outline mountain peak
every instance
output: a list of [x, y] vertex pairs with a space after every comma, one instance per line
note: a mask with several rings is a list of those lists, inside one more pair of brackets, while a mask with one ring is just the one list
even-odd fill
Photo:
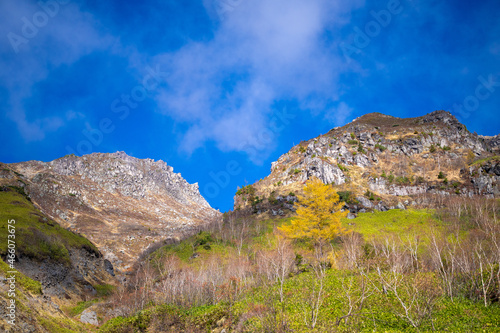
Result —
[[120, 271], [128, 269], [141, 253], [154, 243], [179, 236], [219, 215], [200, 194], [197, 182], [191, 185], [162, 160], [140, 159], [127, 155], [124, 151], [114, 153], [95, 153], [78, 157], [73, 155], [69, 155], [50, 162], [30, 161], [9, 165], [26, 185], [26, 190], [35, 204], [46, 214], [65, 227], [86, 235]]
[[[379, 113], [366, 114], [341, 127], [334, 128], [325, 135], [302, 142], [272, 164], [271, 175], [253, 185], [255, 196], [259, 198], [270, 196], [276, 197], [300, 191], [305, 181], [315, 176], [325, 183], [336, 185], [339, 191], [345, 191], [363, 198], [363, 193], [373, 192], [382, 200], [394, 202], [399, 196], [409, 200], [412, 195], [428, 193], [445, 193], [449, 195], [477, 195], [496, 196], [500, 195], [500, 178], [496, 173], [500, 168], [495, 160], [479, 171], [481, 163], [471, 164], [472, 161], [494, 156], [500, 144], [499, 137], [484, 138], [470, 133], [450, 112], [438, 110], [419, 117], [409, 118], [399, 118]], [[235, 207], [246, 207], [249, 203], [248, 196], [236, 195], [235, 200]], [[446, 184], [442, 183], [446, 176]]]

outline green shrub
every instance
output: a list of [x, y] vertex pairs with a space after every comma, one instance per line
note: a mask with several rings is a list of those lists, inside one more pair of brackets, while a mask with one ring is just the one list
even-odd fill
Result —
[[349, 171], [347, 167], [339, 163], [337, 165], [340, 170], [344, 172], [348, 172]]
[[391, 183], [393, 182], [395, 177], [393, 176], [395, 175], [391, 174], [387, 177], [388, 182]]
[[[41, 282], [34, 280], [19, 272], [16, 272], [16, 284], [25, 290], [30, 292], [36, 295], [42, 295], [42, 291]], [[9, 265], [0, 258], [0, 272], [2, 272], [4, 276], [11, 275], [7, 273], [12, 270]]]
[[273, 205], [274, 205], [278, 204], [278, 200], [276, 199], [274, 191], [270, 194], [270, 195], [268, 199], [268, 202]]
[[97, 297], [106, 297], [112, 295], [115, 289], [115, 286], [108, 284], [95, 284], [97, 285], [93, 285], [93, 286], [97, 293]]
[[404, 176], [399, 176], [396, 178], [396, 182], [399, 184], [408, 184], [410, 183], [410, 179], [408, 177]]
[[351, 203], [352, 199], [352, 192], [348, 191], [340, 191], [336, 193], [340, 196], [339, 197], [340, 201], [343, 202], [347, 203]]
[[214, 240], [212, 236], [209, 232], [204, 231], [200, 231], [195, 237], [194, 243], [195, 247], [198, 246], [202, 246], [209, 243], [213, 242]]
[[254, 195], [255, 193], [255, 188], [251, 185], [247, 185], [237, 190], [236, 195], [243, 195], [247, 194], [250, 195]]

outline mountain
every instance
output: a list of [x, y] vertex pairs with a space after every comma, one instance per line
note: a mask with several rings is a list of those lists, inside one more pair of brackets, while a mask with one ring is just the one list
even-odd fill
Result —
[[415, 204], [416, 196], [431, 193], [450, 195], [499, 197], [500, 193], [500, 160], [497, 155], [500, 147], [500, 136], [486, 137], [471, 133], [450, 112], [436, 111], [424, 116], [404, 119], [376, 113], [367, 114], [344, 126], [335, 128], [326, 134], [301, 143], [272, 163], [270, 175], [252, 185], [239, 189], [235, 196], [235, 209], [252, 208], [256, 213], [269, 212], [282, 215], [286, 209], [293, 209], [294, 194], [301, 189], [307, 179], [317, 177], [324, 182], [336, 185], [354, 215], [360, 210], [373, 209], [386, 210], [392, 207]]
[[[56, 321], [64, 321], [68, 318], [60, 309], [70, 303], [75, 303], [97, 295], [99, 290], [108, 290], [116, 282], [112, 265], [92, 243], [84, 237], [63, 228], [56, 222], [35, 208], [23, 188], [8, 184], [8, 179], [13, 180], [18, 176], [12, 171], [4, 167], [1, 172], [0, 201], [0, 219], [5, 222], [0, 225], [0, 237], [4, 240], [0, 244], [0, 294], [1, 313], [0, 318], [0, 331], [11, 332], [45, 332], [62, 331], [53, 327]], [[14, 289], [16, 297], [16, 307], [13, 314], [11, 304]], [[6, 321], [14, 320], [14, 327]], [[11, 257], [13, 249], [16, 257]]]
[[190, 184], [163, 161], [154, 161], [150, 159], [138, 159], [121, 152], [108, 154], [96, 153], [79, 157], [69, 155], [50, 162], [31, 161], [4, 165], [0, 178], [1, 183], [22, 187], [39, 210], [65, 228], [85, 236], [101, 251], [105, 259], [110, 261], [118, 273], [126, 272], [145, 250], [154, 244], [180, 237], [221, 214], [214, 210], [199, 193], [197, 184]]

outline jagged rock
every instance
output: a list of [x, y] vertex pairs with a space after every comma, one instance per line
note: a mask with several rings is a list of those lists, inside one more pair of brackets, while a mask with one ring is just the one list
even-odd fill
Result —
[[369, 187], [370, 191], [384, 194], [387, 193], [387, 181], [385, 178], [379, 177], [381, 178], [377, 178], [369, 182]]
[[356, 217], [356, 215], [352, 213], [348, 213], [347, 218], [348, 219], [355, 219]]
[[80, 320], [82, 323], [89, 324], [97, 326], [99, 325], [96, 312], [88, 309], [86, 309], [81, 313]]
[[[271, 184], [279, 184], [295, 191], [308, 179], [314, 176], [319, 178], [325, 183], [341, 184], [347, 182], [352, 184], [352, 190], [356, 196], [367, 189], [381, 196], [414, 196], [428, 192], [445, 195], [468, 195], [478, 194], [496, 196], [500, 193], [498, 176], [500, 167], [495, 164], [482, 163], [483, 167], [479, 170], [477, 164], [469, 173], [461, 172], [458, 180], [455, 175], [450, 177], [448, 185], [435, 178], [436, 168], [452, 168], [460, 165], [470, 149], [483, 161], [497, 151], [500, 145], [500, 135], [493, 137], [483, 137], [470, 133], [451, 113], [444, 111], [436, 111], [421, 117], [402, 119], [377, 113], [366, 114], [341, 127], [336, 127], [326, 134], [302, 143], [279, 158], [272, 166], [272, 174], [261, 182], [255, 184], [258, 194], [268, 194], [270, 190], [281, 191], [280, 187], [270, 189]], [[378, 176], [383, 169], [387, 177], [383, 178]], [[246, 203], [235, 201], [235, 207]], [[359, 152], [358, 144], [367, 152]], [[283, 187], [283, 192], [289, 191]], [[483, 176], [492, 177], [488, 179]]]
[[7, 165], [14, 171], [23, 175], [23, 180], [26, 184], [26, 192], [41, 211], [64, 227], [83, 234], [99, 248], [110, 263], [107, 267], [108, 274], [121, 274], [152, 244], [166, 238], [173, 232], [181, 235], [195, 229], [199, 225], [221, 216], [220, 212], [215, 211], [200, 194], [197, 182], [191, 185], [163, 161], [155, 161], [151, 159], [139, 159], [129, 156], [123, 152], [108, 154], [96, 153], [79, 157], [69, 155], [50, 162], [29, 161]]
[[361, 167], [365, 168], [369, 166], [370, 166], [370, 162], [367, 156], [363, 154], [357, 154], [354, 158], [354, 160], [355, 164]]
[[382, 201], [380, 202], [375, 206], [375, 210], [382, 211], [382, 212], [387, 211], [389, 210], [385, 204]]
[[397, 206], [395, 207], [401, 210], [405, 210], [406, 209], [404, 205], [402, 204], [404, 203], [398, 202]]
[[426, 188], [425, 186], [401, 186], [391, 185], [387, 191], [384, 193], [387, 193], [394, 196], [406, 196], [420, 194], [425, 193], [427, 189]]
[[276, 210], [272, 209], [271, 212], [273, 216], [282, 216], [284, 215], [284, 211], [281, 209]]
[[360, 204], [366, 208], [373, 208], [374, 206], [372, 202], [368, 199], [367, 198], [362, 196], [359, 196], [355, 198], [360, 202]]
[[110, 275], [115, 276], [114, 269], [112, 264], [109, 260], [105, 259], [104, 262], [106, 273], [107, 271]]
[[323, 183], [328, 184], [332, 183], [336, 185], [340, 185], [345, 183], [345, 177], [343, 173], [338, 166], [329, 163], [319, 158], [313, 158], [309, 163], [304, 166], [306, 173], [306, 179], [310, 179], [316, 177], [320, 179]]

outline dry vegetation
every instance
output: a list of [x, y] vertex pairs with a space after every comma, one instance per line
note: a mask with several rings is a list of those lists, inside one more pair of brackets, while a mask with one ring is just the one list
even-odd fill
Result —
[[[425, 199], [435, 208], [431, 223], [424, 220], [410, 223], [425, 224], [412, 234], [384, 232], [365, 238], [362, 224], [354, 231], [332, 240], [320, 249], [306, 239], [290, 240], [282, 237], [275, 226], [289, 223], [289, 219], [260, 221], [242, 212], [227, 213], [222, 221], [215, 221], [188, 240], [162, 248], [145, 258], [125, 288], [121, 288], [113, 297], [110, 303], [126, 317], [113, 319], [100, 329], [104, 332], [128, 332], [143, 327], [143, 331], [171, 332], [175, 331], [204, 332], [285, 332], [387, 331], [451, 330], [456, 331], [477, 331], [499, 325], [500, 267], [500, 241], [499, 202], [494, 200], [436, 197]], [[474, 318], [464, 318], [463, 311], [475, 313]], [[384, 220], [384, 212], [375, 217]]]

